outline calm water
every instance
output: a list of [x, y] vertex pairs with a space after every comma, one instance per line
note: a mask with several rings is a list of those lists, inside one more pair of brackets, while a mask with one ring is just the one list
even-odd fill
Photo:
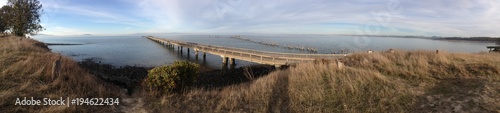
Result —
[[[201, 55], [199, 59], [195, 59], [193, 50], [188, 57], [185, 49], [182, 55], [175, 50], [167, 49], [156, 43], [140, 36], [108, 36], [104, 37], [92, 36], [64, 37], [59, 37], [39, 36], [34, 38], [47, 43], [64, 43], [81, 44], [83, 45], [59, 46], [48, 46], [53, 51], [71, 57], [78, 61], [88, 58], [97, 58], [103, 62], [118, 66], [132, 65], [143, 66], [157, 66], [166, 64], [170, 64], [177, 60], [186, 60], [198, 63], [204, 66], [215, 68], [220, 68], [222, 65], [222, 59], [218, 56], [207, 54], [207, 59], [203, 60]], [[434, 50], [438, 49], [450, 52], [456, 52], [475, 53], [488, 50], [484, 47], [495, 43], [469, 42], [462, 42], [444, 41], [410, 38], [367, 37], [351, 36], [333, 36], [311, 35], [269, 35], [265, 36], [253, 35], [242, 35], [241, 37], [247, 38], [253, 40], [260, 41], [273, 42], [282, 45], [292, 45], [317, 48], [319, 53], [331, 53], [336, 50], [344, 49], [348, 49], [352, 51], [381, 50], [386, 50], [390, 48], [408, 50]], [[231, 38], [227, 35], [220, 35], [217, 37], [206, 35], [170, 35], [166, 36], [159, 36], [157, 37], [198, 43], [225, 46], [244, 48], [268, 51], [298, 53], [308, 53], [303, 51], [288, 49], [281, 46], [279, 47], [263, 45], [255, 43]], [[237, 60], [237, 67], [254, 65], [254, 63]]]

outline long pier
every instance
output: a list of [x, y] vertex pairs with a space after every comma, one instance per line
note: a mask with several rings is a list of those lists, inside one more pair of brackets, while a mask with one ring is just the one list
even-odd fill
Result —
[[187, 42], [158, 38], [151, 36], [143, 36], [151, 40], [161, 44], [174, 50], [177, 47], [178, 50], [182, 52], [185, 47], [189, 55], [190, 49], [194, 50], [196, 58], [198, 58], [198, 53], [201, 52], [203, 53], [203, 58], [206, 59], [206, 53], [208, 53], [222, 57], [222, 62], [226, 67], [228, 63], [234, 66], [236, 58], [237, 59], [257, 63], [262, 64], [266, 64], [273, 65], [277, 67], [281, 67], [281, 66], [294, 64], [302, 62], [308, 62], [313, 61], [317, 59], [335, 59], [346, 56], [348, 54], [310, 54], [290, 53], [272, 52], [247, 49], [239, 48], [210, 45]]

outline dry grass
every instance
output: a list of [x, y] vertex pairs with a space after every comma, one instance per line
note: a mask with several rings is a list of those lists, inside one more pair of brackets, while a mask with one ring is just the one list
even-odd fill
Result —
[[160, 99], [156, 98], [146, 98], [151, 104], [147, 106], [154, 112], [459, 112], [463, 111], [474, 112], [494, 112], [500, 110], [500, 58], [499, 54], [484, 53], [480, 54], [453, 54], [441, 52], [437, 54], [430, 51], [415, 51], [409, 52], [397, 51], [393, 53], [377, 52], [370, 54], [356, 54], [340, 59], [346, 66], [342, 69], [338, 69], [335, 63], [322, 64], [308, 63], [303, 63], [285, 70], [279, 70], [252, 82], [238, 85], [230, 86], [220, 90], [195, 89], [183, 94], [166, 95]]
[[69, 98], [84, 97], [118, 97], [122, 94], [120, 88], [112, 86], [103, 82], [79, 67], [77, 63], [66, 57], [62, 57], [62, 67], [61, 74], [57, 79], [53, 80], [51, 78], [52, 63], [60, 56], [50, 52], [43, 43], [29, 39], [22, 39], [18, 37], [1, 37], [0, 42], [0, 111], [5, 112], [73, 112], [77, 111], [84, 112], [103, 112], [112, 111], [114, 107], [104, 106], [106, 107], [94, 106], [74, 106], [70, 107], [62, 106], [18, 106], [14, 105], [16, 98], [33, 97], [37, 99], [48, 98], [71, 97]]
[[[465, 112], [500, 112], [500, 54], [491, 53], [469, 54], [456, 54], [441, 52], [437, 54], [432, 51], [397, 51], [392, 53], [388, 52], [382, 52], [353, 54], [339, 60], [345, 64], [344, 68], [338, 69], [336, 63], [303, 63], [284, 70], [278, 70], [266, 76], [258, 78], [251, 82], [228, 86], [220, 89], [193, 89], [181, 94], [172, 94], [159, 97], [144, 96], [146, 92], [133, 94], [136, 98], [127, 100], [135, 103], [129, 103], [125, 106], [141, 111], [143, 107], [151, 112]], [[96, 107], [92, 106], [65, 107], [47, 106], [13, 106], [16, 97], [32, 96], [37, 98], [46, 97], [54, 98], [59, 97], [104, 97], [117, 96], [122, 97], [123, 92], [118, 88], [108, 85], [80, 68], [76, 63], [67, 58], [63, 57], [63, 71], [61, 76], [54, 81], [50, 80], [50, 69], [58, 56], [39, 46], [36, 41], [11, 37], [7, 38], [0, 38], [0, 111], [5, 112], [27, 111], [58, 112], [82, 111], [87, 112], [103, 112], [114, 111], [113, 106]], [[110, 92], [121, 92], [116, 95]]]

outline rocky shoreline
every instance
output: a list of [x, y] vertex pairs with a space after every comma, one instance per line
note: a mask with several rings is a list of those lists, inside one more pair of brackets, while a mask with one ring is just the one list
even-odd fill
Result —
[[[231, 69], [213, 69], [206, 67], [202, 67], [198, 73], [198, 78], [195, 84], [194, 88], [213, 89], [219, 89], [227, 86], [250, 82], [251, 81], [260, 77], [267, 75], [277, 69], [273, 66], [267, 65], [256, 65], [252, 66], [249, 66]], [[130, 95], [143, 86], [142, 82], [147, 77], [148, 71], [154, 67], [129, 66], [115, 67], [109, 64], [105, 64], [101, 63], [95, 59], [85, 59], [77, 63], [92, 74], [107, 82], [121, 87], [127, 90], [127, 93]]]
[[147, 76], [147, 71], [152, 68], [133, 66], [115, 67], [109, 64], [103, 64], [98, 61], [95, 59], [89, 58], [91, 59], [84, 59], [83, 61], [77, 62], [80, 66], [88, 71], [92, 74], [100, 78], [105, 81], [121, 87], [127, 90], [127, 92], [129, 95], [133, 92], [136, 87], [136, 86], [140, 86], [142, 82]]

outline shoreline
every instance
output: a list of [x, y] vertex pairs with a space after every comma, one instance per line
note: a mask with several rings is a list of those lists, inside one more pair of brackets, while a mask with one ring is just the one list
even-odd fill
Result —
[[465, 38], [451, 37], [447, 37], [445, 38], [429, 38], [427, 39], [435, 40], [452, 41], [456, 41], [473, 42], [478, 42], [495, 43], [500, 43], [500, 38], [483, 37], [479, 37]]
[[83, 44], [79, 44], [65, 43], [43, 43], [47, 45], [47, 46], [51, 46], [64, 45], [69, 45], [67, 46], [72, 45], [85, 45]]
[[[201, 66], [198, 75], [198, 79], [195, 83], [194, 88], [215, 89], [220, 89], [226, 86], [249, 83], [252, 80], [257, 79], [270, 73], [277, 69], [270, 65], [261, 65], [246, 66], [232, 69], [215, 69], [208, 67]], [[129, 66], [124, 66], [116, 67], [109, 64], [102, 63], [98, 63], [95, 59], [86, 59], [77, 63], [92, 74], [107, 82], [121, 87], [127, 90], [127, 94], [131, 95], [141, 88], [142, 83], [147, 76], [148, 70], [149, 70], [155, 67]]]

